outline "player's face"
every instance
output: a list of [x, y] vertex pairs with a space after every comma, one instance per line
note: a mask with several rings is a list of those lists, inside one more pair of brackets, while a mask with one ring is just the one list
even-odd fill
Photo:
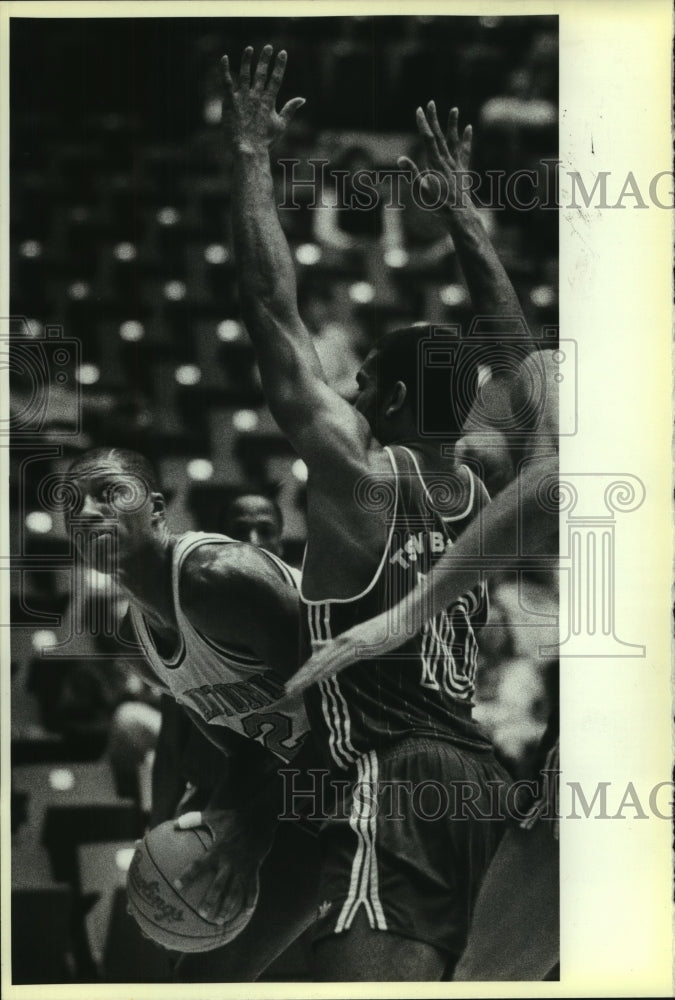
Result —
[[153, 498], [148, 485], [139, 476], [127, 471], [119, 464], [113, 461], [103, 461], [94, 466], [85, 468], [73, 479], [77, 500], [68, 520], [73, 527], [78, 529], [75, 534], [76, 544], [81, 554], [86, 555], [85, 549], [96, 558], [97, 568], [103, 572], [111, 571], [113, 567], [101, 564], [102, 559], [109, 558], [111, 537], [113, 532], [117, 535], [117, 546], [120, 556], [128, 555], [153, 533]]
[[248, 495], [239, 498], [231, 505], [226, 526], [226, 533], [231, 537], [265, 549], [278, 555], [281, 549], [281, 535], [279, 519], [273, 504], [266, 497], [254, 495]]
[[367, 357], [363, 365], [356, 375], [356, 380], [358, 387], [358, 392], [353, 405], [366, 419], [373, 434], [377, 435], [377, 402], [378, 398], [375, 367], [375, 353], [371, 352]]

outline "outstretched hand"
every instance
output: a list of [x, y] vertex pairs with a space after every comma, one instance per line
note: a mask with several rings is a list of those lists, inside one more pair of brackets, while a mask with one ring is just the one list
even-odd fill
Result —
[[458, 129], [459, 111], [454, 107], [449, 113], [447, 130], [444, 135], [439, 123], [435, 102], [429, 101], [425, 111], [421, 106], [416, 109], [416, 121], [418, 130], [424, 142], [429, 171], [422, 171], [418, 165], [408, 157], [399, 157], [398, 164], [402, 169], [411, 171], [413, 180], [418, 182], [431, 199], [438, 199], [440, 189], [445, 196], [445, 203], [453, 207], [462, 205], [469, 196], [467, 187], [462, 183], [462, 174], [468, 174], [473, 138], [472, 125], [467, 125], [460, 136]]
[[371, 619], [355, 626], [320, 647], [313, 654], [286, 683], [286, 691], [288, 695], [297, 695], [309, 687], [336, 674], [354, 662], [381, 657], [394, 651], [410, 637], [399, 629], [393, 629], [391, 611], [386, 611]]
[[174, 883], [177, 889], [193, 883], [206, 873], [212, 873], [212, 879], [199, 905], [199, 912], [202, 917], [222, 925], [234, 921], [247, 909], [254, 905], [258, 889], [258, 871], [271, 846], [272, 838], [269, 831], [252, 831], [249, 824], [243, 823], [237, 809], [185, 813], [174, 822], [176, 829], [189, 829], [205, 825], [211, 828], [215, 837], [214, 845], [187, 869]]
[[262, 51], [255, 70], [252, 75], [253, 48], [249, 46], [243, 51], [237, 88], [231, 74], [228, 56], [224, 55], [220, 63], [223, 83], [223, 111], [222, 118], [225, 135], [236, 149], [252, 151], [268, 148], [285, 130], [293, 115], [305, 102], [305, 98], [297, 97], [289, 100], [278, 113], [275, 108], [278, 93], [285, 73], [287, 54], [285, 50], [279, 51], [273, 60], [273, 47], [267, 44]]

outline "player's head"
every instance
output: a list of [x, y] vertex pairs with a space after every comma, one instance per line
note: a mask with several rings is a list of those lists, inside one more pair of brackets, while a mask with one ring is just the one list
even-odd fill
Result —
[[79, 525], [94, 533], [99, 529], [101, 534], [113, 524], [117, 533], [119, 555], [123, 557], [140, 550], [149, 539], [158, 537], [166, 539], [169, 535], [165, 517], [165, 500], [160, 488], [157, 474], [151, 463], [141, 454], [127, 449], [97, 448], [86, 452], [71, 463], [67, 473], [67, 481], [73, 489], [74, 502], [69, 514], [69, 520], [76, 518]]
[[275, 500], [265, 495], [253, 492], [245, 492], [232, 499], [224, 511], [223, 528], [226, 534], [235, 539], [261, 547], [277, 555], [281, 555], [281, 539], [283, 524], [281, 509]]
[[[383, 444], [421, 436], [426, 428], [450, 438], [458, 436], [472, 400], [472, 391], [458, 378], [455, 369], [445, 366], [445, 377], [442, 381], [435, 377], [440, 369], [425, 370], [420, 344], [431, 337], [431, 328], [425, 324], [398, 329], [379, 337], [357, 374], [359, 392], [354, 405], [366, 418], [375, 437]], [[448, 372], [450, 377], [450, 388], [448, 388]]]

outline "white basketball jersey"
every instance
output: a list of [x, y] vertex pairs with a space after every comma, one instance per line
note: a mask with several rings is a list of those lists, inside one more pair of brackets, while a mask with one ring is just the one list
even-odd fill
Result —
[[[172, 570], [172, 589], [175, 615], [179, 634], [178, 646], [169, 658], [159, 653], [146, 618], [134, 604], [130, 604], [130, 619], [145, 656], [160, 684], [174, 696], [178, 703], [193, 710], [207, 723], [229, 727], [239, 733], [256, 740], [283, 759], [288, 761], [295, 755], [309, 726], [301, 696], [291, 699], [285, 696], [283, 678], [254, 655], [250, 650], [217, 642], [200, 632], [192, 625], [181, 607], [179, 585], [183, 562], [199, 547], [206, 544], [227, 544], [235, 541], [224, 535], [188, 532], [179, 539], [174, 548]], [[300, 574], [270, 552], [258, 549], [274, 566], [285, 583], [299, 590]]]

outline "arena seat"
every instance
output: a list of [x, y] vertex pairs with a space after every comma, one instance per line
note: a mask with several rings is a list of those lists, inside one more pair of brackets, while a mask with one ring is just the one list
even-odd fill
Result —
[[89, 763], [69, 763], [63, 766], [48, 764], [23, 765], [12, 769], [16, 789], [28, 791], [28, 829], [38, 835], [48, 854], [52, 876], [57, 880], [77, 885], [76, 849], [78, 844], [103, 840], [133, 838], [142, 832], [136, 807], [131, 800], [118, 798], [115, 792], [111, 775], [106, 762]]
[[[11, 954], [11, 980], [14, 985], [61, 983], [76, 980], [76, 974], [71, 926], [73, 908], [72, 891], [68, 885], [46, 883], [30, 887], [18, 887], [14, 881], [11, 897], [11, 921], [12, 931]], [[36, 941], [39, 948], [39, 961], [36, 960]]]
[[168, 954], [141, 935], [136, 924], [126, 912], [126, 879], [128, 864], [134, 849], [133, 840], [117, 840], [79, 846], [77, 853], [80, 889], [83, 897], [95, 899], [85, 916], [85, 929], [91, 957], [103, 982], [169, 982], [170, 962]]

